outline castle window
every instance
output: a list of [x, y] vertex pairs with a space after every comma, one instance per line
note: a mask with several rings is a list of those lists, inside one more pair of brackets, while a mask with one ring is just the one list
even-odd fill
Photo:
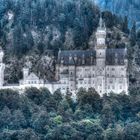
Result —
[[111, 79], [108, 81], [111, 83], [113, 83], [113, 80]]
[[123, 79], [121, 78], [119, 81], [119, 83], [123, 83]]
[[120, 86], [120, 89], [122, 89], [122, 86]]

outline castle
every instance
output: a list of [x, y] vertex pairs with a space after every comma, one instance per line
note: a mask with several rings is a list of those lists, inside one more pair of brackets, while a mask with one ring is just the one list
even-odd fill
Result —
[[84, 51], [84, 50], [60, 51], [59, 50], [58, 55], [56, 67], [56, 81], [52, 82], [45, 82], [36, 75], [33, 73], [29, 73], [29, 67], [24, 67], [23, 70], [23, 79], [19, 81], [19, 85], [10, 85], [8, 86], [4, 85], [4, 73], [5, 65], [2, 60], [3, 60], [4, 53], [1, 49], [0, 54], [0, 88], [3, 89], [9, 89], [7, 88], [18, 90], [23, 90], [29, 87], [35, 87], [40, 88], [45, 87], [49, 89], [52, 93], [58, 89], [60, 89], [63, 94], [64, 94], [68, 91], [74, 94], [81, 88], [84, 88], [88, 90], [90, 88], [95, 88], [96, 91], [102, 96], [104, 95], [102, 94], [113, 92], [118, 94], [122, 92], [128, 93], [128, 84], [129, 86], [128, 79], [127, 67], [128, 65], [127, 54], [127, 50], [126, 48], [120, 49], [108, 49], [106, 45], [106, 35], [107, 33], [105, 25], [101, 18], [100, 17], [99, 27], [97, 28], [96, 35], [96, 45], [95, 49], [89, 50]]

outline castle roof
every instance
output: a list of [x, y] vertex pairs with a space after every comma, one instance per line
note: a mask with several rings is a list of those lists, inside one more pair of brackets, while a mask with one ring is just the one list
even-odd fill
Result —
[[106, 49], [106, 65], [125, 65], [125, 60], [127, 57], [127, 52], [125, 48], [121, 48], [123, 49]]
[[[74, 50], [72, 51], [61, 51], [58, 58], [58, 64], [69, 65], [83, 66], [96, 65], [96, 51], [94, 50]], [[126, 49], [122, 48], [124, 49], [106, 49], [106, 65], [124, 65], [125, 63], [125, 59], [127, 58], [127, 54]]]
[[95, 65], [96, 52], [93, 50], [85, 50], [87, 51], [81, 50], [75, 50], [71, 51], [61, 51], [60, 55], [59, 53], [58, 64], [62, 64], [63, 62], [63, 65], [78, 65], [76, 66], [81, 65]]
[[31, 73], [27, 78], [26, 80], [39, 80], [39, 78], [33, 73]]

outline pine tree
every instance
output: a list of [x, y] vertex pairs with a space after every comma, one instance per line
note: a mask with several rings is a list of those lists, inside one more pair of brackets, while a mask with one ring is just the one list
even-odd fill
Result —
[[128, 26], [128, 19], [126, 15], [122, 24], [122, 31], [125, 33], [129, 33]]
[[135, 46], [136, 42], [136, 22], [134, 22], [132, 28], [131, 29], [130, 36], [131, 46]]

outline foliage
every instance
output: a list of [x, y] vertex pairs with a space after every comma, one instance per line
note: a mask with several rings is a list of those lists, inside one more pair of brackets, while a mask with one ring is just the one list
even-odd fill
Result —
[[7, 140], [11, 139], [24, 140], [28, 139], [33, 140], [43, 140], [47, 139], [54, 140], [58, 139], [67, 140], [103, 140], [126, 140], [124, 139], [136, 140], [140, 138], [140, 131], [139, 133], [140, 125], [139, 115], [140, 111], [140, 93], [137, 92], [133, 94], [134, 91], [131, 91], [130, 95], [119, 94], [111, 94], [100, 97], [97, 92], [93, 88], [86, 92], [83, 88], [78, 92], [76, 101], [72, 100], [70, 95], [62, 96], [59, 90], [53, 94], [49, 94], [51, 93], [46, 89], [39, 89], [32, 88], [26, 90], [24, 94], [18, 94], [18, 92], [10, 90], [1, 90], [0, 93], [0, 140], [8, 139]]

